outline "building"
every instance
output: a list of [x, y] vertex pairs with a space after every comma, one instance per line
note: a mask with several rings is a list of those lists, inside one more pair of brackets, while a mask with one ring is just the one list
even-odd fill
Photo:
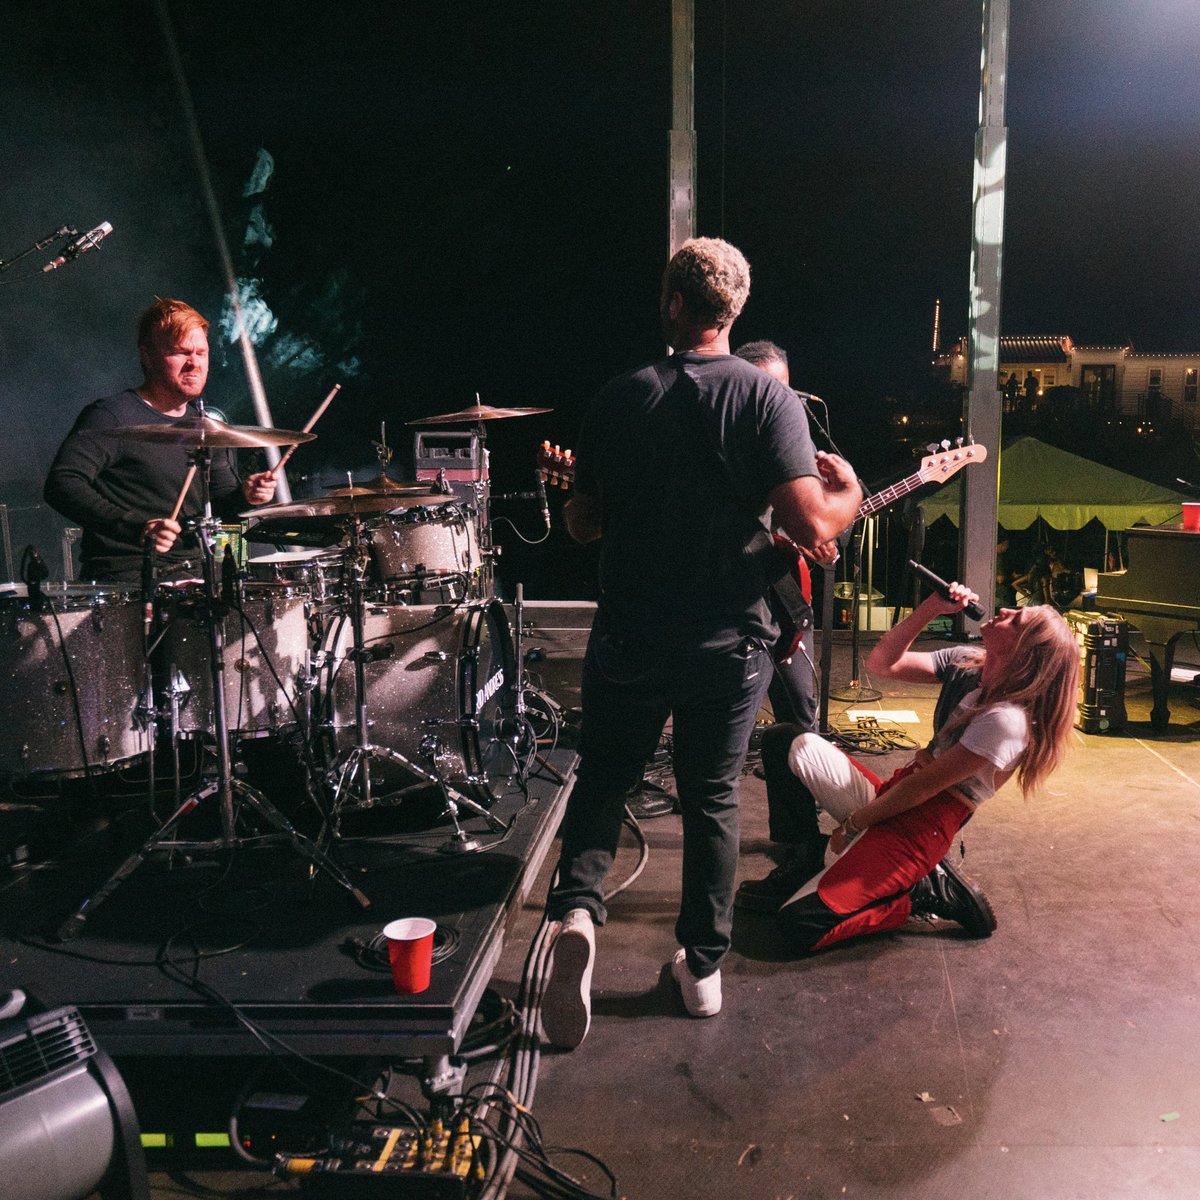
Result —
[[[1001, 360], [998, 382], [1005, 399], [1005, 411], [1035, 411], [1039, 403], [1053, 388], [1068, 387], [1078, 389], [1087, 408], [1101, 414], [1144, 421], [1159, 429], [1176, 420], [1192, 430], [1200, 430], [1200, 352], [1138, 352], [1131, 346], [1077, 346], [1069, 336], [1001, 337]], [[950, 351], [937, 356], [934, 365], [953, 383], [965, 385], [967, 366], [966, 340], [961, 338]]]

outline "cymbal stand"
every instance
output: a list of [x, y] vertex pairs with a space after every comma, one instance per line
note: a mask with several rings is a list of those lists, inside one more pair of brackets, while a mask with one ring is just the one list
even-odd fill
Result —
[[356, 514], [351, 518], [349, 547], [351, 567], [348, 580], [349, 610], [353, 646], [346, 656], [354, 663], [356, 715], [356, 743], [335, 761], [331, 775], [336, 781], [330, 816], [335, 837], [342, 812], [374, 808], [379, 803], [372, 794], [370, 764], [372, 760], [391, 761], [425, 783], [438, 787], [443, 796], [446, 814], [453, 822], [455, 831], [448, 850], [476, 850], [479, 846], [463, 831], [458, 821], [458, 809], [463, 808], [486, 819], [494, 830], [502, 832], [507, 828], [485, 808], [448, 785], [436, 769], [436, 738], [431, 738], [429, 756], [433, 771], [425, 769], [394, 749], [371, 743], [366, 690], [365, 667], [367, 663], [386, 659], [394, 650], [390, 644], [374, 651], [365, 646], [364, 621], [365, 606], [364, 579], [368, 558], [362, 520]]
[[[59, 940], [70, 940], [81, 933], [91, 913], [108, 898], [157, 850], [232, 850], [249, 843], [236, 833], [235, 797], [276, 832], [268, 836], [289, 842], [295, 851], [307, 859], [312, 870], [322, 870], [366, 909], [371, 903], [326, 852], [302, 834], [256, 789], [234, 777], [224, 689], [224, 604], [218, 601], [214, 538], [221, 522], [213, 518], [210, 493], [211, 450], [202, 444], [192, 452], [202, 480], [205, 516], [196, 523], [203, 558], [204, 610], [208, 628], [217, 777], [186, 797], [169, 818], [58, 928]], [[221, 822], [221, 838], [202, 841], [175, 840], [177, 825], [204, 802], [215, 796], [219, 799]]]

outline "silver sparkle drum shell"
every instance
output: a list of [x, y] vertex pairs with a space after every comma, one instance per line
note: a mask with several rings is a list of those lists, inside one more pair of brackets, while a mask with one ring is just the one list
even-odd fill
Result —
[[35, 613], [22, 589], [0, 596], [0, 654], [5, 662], [0, 677], [0, 774], [17, 777], [38, 774], [73, 776], [91, 769], [105, 770], [149, 751], [149, 737], [136, 715], [143, 686], [142, 607], [131, 595], [109, 589], [62, 585], [46, 589], [52, 609]]
[[[308, 619], [311, 598], [305, 588], [257, 583], [244, 586], [241, 608], [228, 611], [222, 619], [225, 706], [229, 731], [243, 737], [266, 736], [295, 727], [299, 681], [307, 677], [310, 655]], [[202, 596], [196, 589], [164, 589], [159, 596], [160, 618], [168, 624], [155, 657], [165, 680], [187, 686], [181, 697], [179, 731], [188, 734], [215, 732], [208, 624], [203, 618]]]
[[[514, 663], [510, 630], [501, 604], [494, 601], [463, 606], [369, 605], [364, 616], [364, 642], [367, 649], [392, 646], [391, 656], [364, 664], [369, 742], [396, 751], [423, 772], [428, 772], [488, 805], [498, 797], [499, 781], [513, 775], [514, 756], [499, 735], [497, 723], [511, 713]], [[355, 744], [357, 735], [354, 663], [347, 657], [352, 638], [348, 622], [338, 631], [331, 652], [332, 727], [337, 751], [344, 752]]]
[[379, 584], [392, 585], [430, 576], [462, 578], [461, 595], [470, 594], [473, 578], [482, 563], [476, 519], [471, 508], [456, 501], [439, 504], [407, 505], [401, 509], [374, 517], [368, 523], [373, 568]]

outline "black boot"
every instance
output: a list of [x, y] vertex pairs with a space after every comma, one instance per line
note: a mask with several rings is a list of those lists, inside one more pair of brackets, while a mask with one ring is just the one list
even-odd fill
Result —
[[762, 879], [743, 881], [735, 895], [735, 907], [751, 912], [777, 913], [784, 903], [822, 869], [827, 838], [820, 835], [814, 844], [792, 846], [783, 861]]
[[914, 916], [932, 916], [957, 922], [971, 937], [984, 938], [996, 930], [997, 923], [992, 907], [981, 889], [946, 859], [911, 889], [912, 912]]

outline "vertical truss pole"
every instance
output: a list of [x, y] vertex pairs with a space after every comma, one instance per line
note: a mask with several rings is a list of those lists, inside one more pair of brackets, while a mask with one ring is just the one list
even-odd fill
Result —
[[696, 232], [695, 208], [696, 196], [695, 180], [696, 136], [694, 125], [694, 0], [672, 0], [672, 126], [669, 137], [669, 255], [673, 255], [680, 246]]
[[998, 533], [998, 486], [1000, 466], [1001, 407], [999, 390], [1001, 285], [1007, 130], [1004, 123], [1009, 0], [982, 0], [982, 43], [979, 123], [975, 143], [967, 396], [964, 418], [965, 432], [988, 447], [990, 457], [983, 467], [963, 474], [963, 512], [960, 524], [960, 577], [978, 593], [987, 617], [994, 611], [995, 550]]

